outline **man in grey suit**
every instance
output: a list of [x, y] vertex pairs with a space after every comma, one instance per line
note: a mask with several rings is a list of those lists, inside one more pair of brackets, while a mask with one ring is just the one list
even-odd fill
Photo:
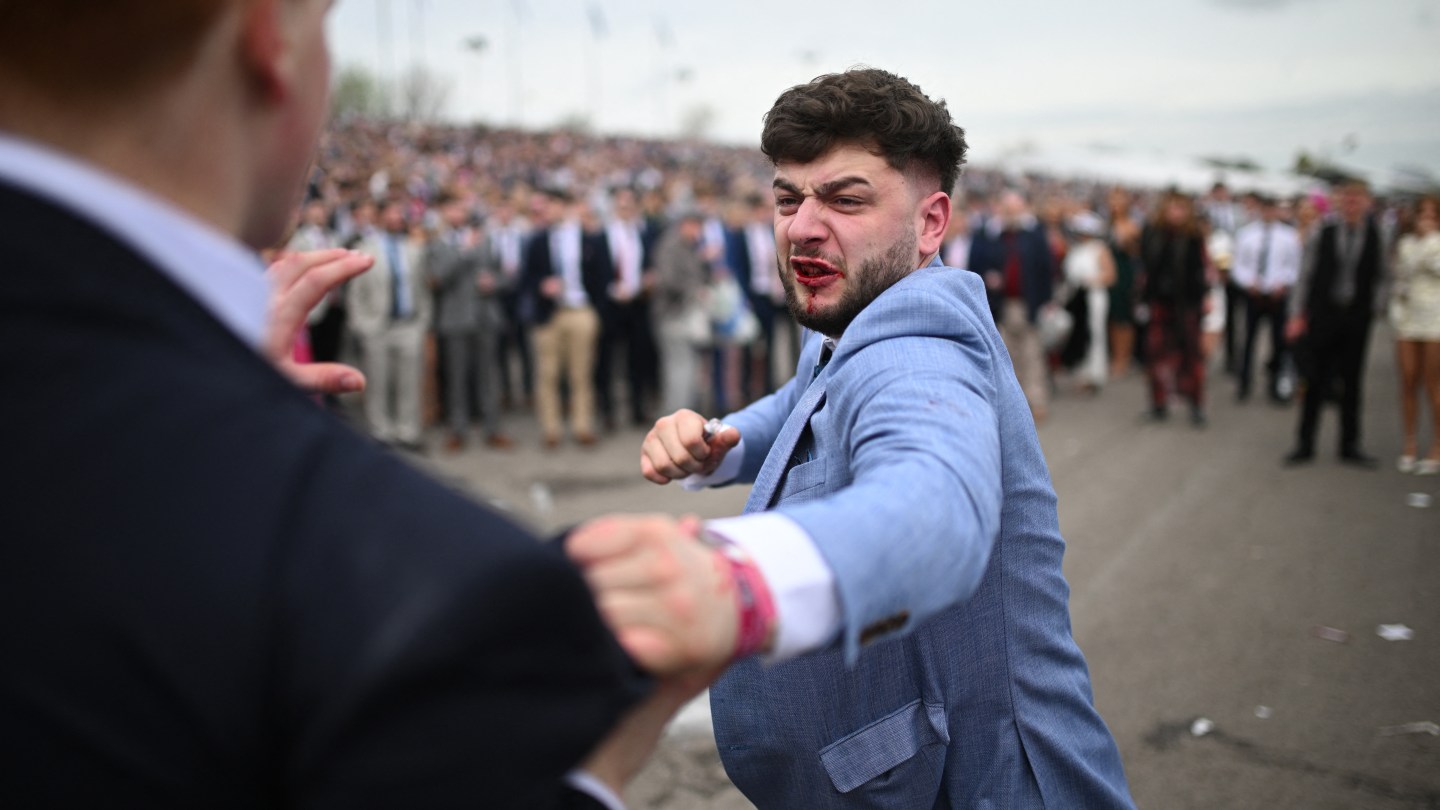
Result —
[[[374, 258], [373, 270], [349, 283], [347, 290], [347, 306], [351, 327], [361, 344], [363, 369], [370, 381], [365, 398], [365, 412], [372, 434], [381, 441], [417, 451], [422, 447], [422, 423], [421, 404], [424, 346], [432, 315], [433, 299], [423, 271], [423, 245], [409, 238], [407, 218], [402, 204], [391, 201], [380, 210], [380, 229], [365, 234], [355, 249]], [[394, 407], [389, 404], [393, 393]]]
[[[1071, 635], [1055, 497], [1029, 408], [989, 309], [982, 279], [937, 261], [966, 144], [945, 107], [902, 78], [880, 70], [856, 69], [787, 90], [767, 115], [761, 147], [774, 164], [776, 253], [790, 311], [811, 333], [801, 353], [798, 376], [779, 391], [711, 427], [701, 415], [683, 410], [659, 420], [642, 445], [642, 473], [656, 484], [683, 479], [688, 487], [754, 481], [744, 517], [709, 522], [598, 523], [573, 534], [567, 549], [585, 568], [605, 615], [632, 656], [661, 669], [730, 667], [710, 691], [717, 741], [729, 776], [759, 808], [1128, 808], [1132, 806], [1115, 742], [1094, 708], [1085, 662]], [[695, 620], [676, 624], [659, 611], [687, 599]]]
[[497, 296], [502, 292], [500, 271], [478, 230], [468, 225], [469, 213], [463, 200], [446, 192], [437, 201], [443, 229], [432, 237], [426, 248], [424, 267], [436, 299], [435, 329], [443, 343], [447, 376], [446, 404], [451, 431], [445, 447], [452, 452], [462, 449], [469, 426], [472, 397], [479, 407], [488, 446], [503, 450], [513, 445], [500, 428], [498, 342], [505, 319]]

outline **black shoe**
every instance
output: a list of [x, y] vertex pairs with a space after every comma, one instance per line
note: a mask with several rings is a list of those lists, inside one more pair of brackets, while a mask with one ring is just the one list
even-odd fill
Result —
[[1341, 452], [1340, 457], [1341, 463], [1359, 468], [1370, 470], [1378, 469], [1379, 461], [1375, 458], [1357, 450], [1350, 450]]
[[1190, 417], [1191, 425], [1198, 429], [1204, 429], [1208, 424], [1208, 419], [1205, 411], [1201, 408], [1192, 408]]
[[1250, 398], [1250, 391], [1246, 388], [1237, 389], [1235, 399], [1237, 403], [1246, 403]]
[[1169, 416], [1168, 409], [1162, 406], [1153, 406], [1143, 417], [1150, 422], [1163, 422], [1168, 420]]
[[1310, 463], [1314, 461], [1314, 454], [1313, 450], [1302, 448], [1298, 448], [1287, 455], [1284, 459], [1284, 465], [1288, 467], [1292, 467]]

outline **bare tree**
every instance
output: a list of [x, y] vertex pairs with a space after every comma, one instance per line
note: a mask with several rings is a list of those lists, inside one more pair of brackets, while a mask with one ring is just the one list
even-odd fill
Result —
[[361, 118], [384, 119], [392, 114], [391, 95], [381, 81], [371, 72], [363, 68], [351, 65], [343, 68], [336, 75], [331, 96], [331, 113], [338, 120]]
[[398, 94], [401, 116], [412, 122], [435, 122], [447, 106], [453, 87], [453, 81], [440, 76], [420, 66], [414, 66], [400, 80]]
[[716, 122], [718, 115], [714, 107], [705, 103], [700, 103], [686, 109], [682, 114], [680, 122], [680, 133], [682, 137], [697, 140], [703, 140], [710, 132]]

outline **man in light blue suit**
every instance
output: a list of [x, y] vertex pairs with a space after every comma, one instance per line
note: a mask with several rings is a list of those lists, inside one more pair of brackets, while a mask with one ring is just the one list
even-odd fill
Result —
[[[1093, 706], [1086, 664], [1071, 635], [1054, 492], [1027, 404], [996, 328], [978, 275], [943, 266], [936, 258], [950, 215], [950, 198], [966, 146], [947, 110], [900, 76], [859, 68], [787, 90], [767, 116], [761, 147], [774, 163], [778, 266], [792, 314], [810, 330], [794, 381], [714, 428], [699, 414], [684, 410], [659, 420], [642, 447], [642, 473], [658, 483], [682, 479], [688, 487], [754, 482], [744, 517], [706, 523], [655, 524], [642, 531], [605, 523], [571, 536], [570, 553], [583, 563], [604, 613], [631, 654], [658, 669], [731, 665], [711, 691], [717, 743], [729, 776], [759, 808], [1127, 808], [1132, 806], [1115, 743]], [[695, 600], [694, 626], [667, 625], [656, 609], [683, 594]]]

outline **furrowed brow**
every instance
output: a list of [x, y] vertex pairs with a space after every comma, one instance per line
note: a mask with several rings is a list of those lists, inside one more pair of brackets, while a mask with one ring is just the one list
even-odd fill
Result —
[[774, 190], [781, 191], [792, 194], [801, 194], [800, 189], [789, 181], [782, 178], [776, 178], [771, 185]]
[[873, 188], [872, 184], [866, 179], [859, 176], [849, 176], [836, 179], [820, 185], [816, 187], [816, 195], [822, 197], [828, 197], [852, 186], [863, 186], [867, 188]]

